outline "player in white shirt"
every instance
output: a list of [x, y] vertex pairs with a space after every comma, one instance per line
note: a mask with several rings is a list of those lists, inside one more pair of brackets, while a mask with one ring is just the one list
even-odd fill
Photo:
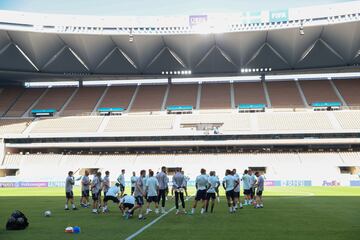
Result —
[[221, 185], [219, 177], [216, 175], [215, 176], [218, 182], [218, 185], [215, 189], [216, 194], [218, 203], [220, 203], [220, 199], [219, 190], [220, 185]]
[[87, 170], [85, 170], [85, 174], [81, 179], [81, 184], [82, 196], [80, 204], [83, 207], [87, 208], [89, 205], [90, 187], [91, 182], [89, 176], [89, 171]]
[[233, 169], [232, 174], [235, 179], [236, 182], [238, 182], [237, 186], [234, 189], [234, 199], [235, 209], [237, 209], [239, 204], [239, 206], [240, 210], [241, 209], [243, 208], [242, 204], [240, 200], [240, 178], [238, 174], [236, 173], [236, 169]]
[[119, 204], [119, 198], [118, 200], [119, 195], [120, 189], [119, 190], [120, 185], [119, 183], [115, 183], [115, 186], [109, 188], [105, 194], [104, 201], [103, 209], [103, 213], [108, 212], [107, 202], [110, 200], [114, 202], [115, 203]]
[[208, 178], [208, 186], [206, 196], [206, 210], [204, 211], [208, 212], [209, 201], [211, 200], [211, 213], [213, 213], [215, 203], [216, 195], [216, 188], [218, 188], [219, 182], [218, 178], [215, 175], [215, 171], [210, 171], [210, 175]]
[[255, 201], [256, 196], [255, 192], [256, 188], [255, 184], [256, 185], [257, 178], [251, 169], [249, 169], [249, 173], [248, 173], [250, 177], [250, 203], [251, 205], [253, 201]]
[[105, 175], [102, 182], [102, 188], [104, 195], [104, 199], [108, 190], [111, 186], [110, 185], [110, 173], [111, 172], [107, 171], [106, 170]]
[[100, 199], [101, 185], [101, 172], [97, 172], [93, 179], [93, 180], [91, 184], [92, 197], [93, 201], [93, 206], [92, 213], [98, 214], [96, 213], [98, 213], [97, 209], [99, 204]]
[[255, 175], [257, 177], [257, 181], [256, 186], [257, 186], [256, 197], [256, 202], [257, 204], [255, 208], [263, 208], [263, 199], [262, 195], [264, 190], [264, 181], [265, 181], [263, 176], [258, 172], [256, 172]]
[[120, 205], [119, 207], [121, 211], [123, 214], [123, 216], [128, 218], [128, 217], [132, 216], [132, 215], [131, 211], [129, 214], [129, 210], [130, 210], [134, 207], [135, 203], [135, 198], [134, 196], [130, 196], [126, 194], [124, 194], [124, 195], [120, 200]]
[[239, 183], [236, 180], [232, 175], [232, 171], [228, 169], [227, 169], [225, 173], [225, 176], [223, 180], [223, 186], [226, 192], [226, 196], [230, 213], [232, 213], [236, 211], [235, 207], [234, 194], [234, 188], [236, 188]]
[[197, 177], [195, 183], [195, 184], [197, 191], [195, 199], [192, 210], [191, 209], [191, 214], [194, 214], [198, 201], [201, 201], [202, 203], [201, 213], [202, 215], [205, 211], [205, 203], [207, 190], [208, 180], [208, 176], [206, 175], [206, 171], [205, 169], [201, 169], [200, 173], [202, 174], [198, 176]]
[[185, 183], [184, 189], [185, 193], [185, 196], [188, 197], [187, 186], [187, 184], [190, 179], [187, 175], [186, 177], [184, 171], [182, 171], [180, 172], [184, 175]]
[[154, 172], [151, 170], [149, 170], [149, 176], [146, 182], [147, 203], [147, 207], [146, 214], [149, 214], [150, 210], [150, 204], [153, 202], [155, 206], [155, 213], [157, 214], [159, 213], [158, 204], [158, 203], [159, 183], [157, 179], [154, 175]]
[[168, 189], [168, 184], [169, 180], [167, 175], [166, 172], [167, 170], [165, 166], [164, 165], [161, 169], [161, 173], [160, 171], [156, 176], [157, 179], [159, 184], [158, 205], [159, 204], [161, 200], [161, 213], [165, 213], [166, 212], [165, 208], [166, 196], [166, 192]]
[[145, 176], [146, 172], [145, 170], [141, 170], [140, 173], [140, 175], [137, 180], [135, 187], [134, 195], [136, 203], [136, 204], [132, 209], [128, 211], [128, 215], [131, 214], [131, 215], [133, 214], [135, 210], [139, 209], [139, 217], [138, 215], [139, 220], [141, 220], [145, 219], [142, 214], [142, 207], [144, 204], [144, 198], [146, 195], [144, 181]]
[[134, 171], [133, 174], [130, 180], [131, 182], [131, 195], [133, 195], [135, 189], [135, 185], [137, 180], [136, 174]]
[[123, 169], [122, 168], [121, 173], [117, 179], [117, 180], [120, 185], [121, 196], [123, 196], [125, 189], [125, 169]]
[[72, 207], [73, 210], [77, 210], [77, 209], [74, 203], [73, 186], [75, 184], [75, 180], [72, 171], [69, 171], [65, 182], [66, 198], [65, 210], [69, 210], [68, 205], [69, 201], [71, 203]]
[[248, 170], [245, 170], [243, 175], [242, 177], [244, 192], [243, 192], [245, 196], [244, 205], [245, 206], [252, 204], [250, 202], [251, 189], [250, 178], [250, 177], [248, 173]]

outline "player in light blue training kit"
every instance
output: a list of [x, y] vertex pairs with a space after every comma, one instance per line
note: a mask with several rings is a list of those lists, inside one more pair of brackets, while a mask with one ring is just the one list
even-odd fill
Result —
[[242, 178], [244, 191], [245, 198], [244, 202], [244, 206], [250, 205], [251, 188], [250, 181], [250, 177], [248, 173], [248, 170], [246, 170], [245, 169], [244, 174]]
[[90, 187], [91, 182], [89, 176], [89, 171], [87, 170], [85, 170], [85, 175], [82, 177], [81, 182], [81, 186], [82, 196], [80, 204], [83, 207], [87, 208], [89, 205]]
[[124, 195], [120, 200], [120, 206], [119, 206], [121, 211], [122, 211], [124, 217], [128, 218], [133, 215], [131, 214], [133, 213], [129, 213], [129, 209], [130, 210], [134, 207], [135, 203], [135, 198], [134, 196], [130, 196], [126, 194], [124, 194]]
[[69, 171], [65, 182], [66, 198], [65, 210], [69, 210], [68, 205], [69, 201], [71, 203], [72, 207], [73, 210], [77, 210], [77, 209], [74, 203], [73, 186], [75, 184], [75, 180], [72, 171]]
[[205, 205], [206, 205], [205, 211], [208, 212], [209, 201], [211, 200], [211, 213], [213, 213], [215, 203], [216, 195], [216, 188], [218, 188], [219, 182], [218, 178], [215, 175], [215, 171], [210, 171], [210, 175], [208, 179], [208, 185], [206, 197], [206, 201]]
[[132, 209], [128, 211], [129, 212], [127, 213], [132, 215], [136, 209], [139, 209], [139, 217], [138, 215], [139, 220], [145, 219], [142, 214], [142, 207], [144, 204], [144, 198], [146, 195], [144, 183], [144, 179], [146, 172], [145, 170], [141, 170], [140, 173], [140, 175], [137, 180], [134, 193], [136, 204]]
[[92, 213], [98, 214], [96, 213], [98, 213], [97, 209], [99, 204], [100, 199], [101, 185], [101, 172], [97, 172], [93, 179], [91, 186], [92, 196], [93, 202], [93, 206]]
[[208, 176], [206, 175], [206, 171], [205, 169], [201, 169], [200, 173], [202, 174], [198, 176], [197, 177], [195, 183], [195, 184], [197, 191], [195, 199], [192, 210], [191, 209], [191, 214], [193, 214], [195, 213], [195, 209], [197, 205], [198, 201], [202, 201], [201, 215], [202, 214], [205, 212], [205, 203], [207, 190], [208, 180]]
[[255, 174], [257, 178], [257, 184], [256, 182], [257, 187], [256, 196], [256, 202], [257, 204], [255, 208], [263, 208], [263, 199], [262, 195], [264, 190], [264, 177], [258, 172], [255, 173]]
[[115, 186], [109, 188], [104, 195], [106, 196], [104, 198], [103, 213], [105, 213], [109, 211], [107, 206], [107, 202], [110, 200], [114, 202], [115, 203], [119, 204], [119, 198], [118, 200], [119, 195], [120, 189], [119, 190], [120, 184], [118, 183], [116, 183]]
[[235, 179], [232, 175], [232, 171], [228, 169], [227, 169], [225, 173], [225, 176], [223, 180], [223, 186], [226, 192], [226, 196], [230, 213], [232, 213], [236, 211], [234, 203], [235, 203], [234, 198], [234, 188], [236, 188], [238, 183], [237, 183]]
[[252, 204], [253, 201], [255, 201], [256, 195], [255, 193], [256, 187], [257, 178], [253, 171], [250, 168], [248, 175], [249, 173], [250, 179], [250, 203], [248, 204]]
[[123, 169], [122, 168], [121, 173], [117, 179], [117, 180], [120, 185], [121, 196], [123, 196], [123, 195], [125, 191], [125, 169]]
[[133, 174], [130, 180], [131, 182], [131, 194], [132, 196], [134, 192], [137, 179], [136, 174], [134, 171]]
[[242, 204], [240, 200], [240, 178], [238, 174], [236, 173], [236, 169], [233, 169], [232, 174], [235, 179], [236, 182], [238, 183], [234, 189], [234, 197], [235, 209], [238, 209], [238, 206], [241, 210], [243, 208]]
[[151, 169], [149, 172], [149, 176], [146, 182], [147, 203], [147, 207], [146, 214], [149, 214], [150, 210], [150, 204], [153, 202], [155, 205], [155, 213], [157, 214], [159, 213], [158, 204], [158, 203], [159, 183], [157, 179], [154, 175], [154, 173]]
[[180, 171], [180, 169], [176, 169], [176, 172], [172, 179], [173, 185], [173, 189], [175, 193], [175, 200], [176, 214], [179, 214], [179, 197], [181, 202], [183, 210], [183, 213], [186, 214], [184, 196], [185, 178], [183, 174]]

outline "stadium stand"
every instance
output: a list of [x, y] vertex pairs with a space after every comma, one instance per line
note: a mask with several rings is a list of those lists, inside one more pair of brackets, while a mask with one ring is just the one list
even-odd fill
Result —
[[311, 105], [311, 103], [316, 102], [338, 102], [340, 101], [331, 85], [329, 80], [309, 80], [305, 81], [299, 81], [301, 87], [303, 91], [308, 104]]
[[166, 106], [191, 106], [196, 107], [196, 101], [197, 97], [198, 85], [196, 84], [172, 84], [170, 87], [169, 93], [168, 94]]
[[154, 131], [169, 130], [173, 128], [175, 117], [173, 116], [112, 116], [109, 120], [104, 130], [106, 132], [133, 132], [150, 131]]
[[110, 87], [99, 106], [99, 108], [122, 108], [127, 109], [135, 91], [136, 87], [137, 86], [113, 86], [111, 87]]
[[201, 91], [201, 98], [200, 109], [230, 109], [231, 107], [230, 90], [230, 84], [218, 83], [215, 83], [211, 84], [202, 84]]
[[221, 126], [221, 131], [251, 131], [250, 114], [200, 114], [194, 115], [196, 114], [193, 115], [183, 115], [181, 119], [181, 124], [184, 125], [208, 124], [220, 124]]
[[23, 93], [24, 89], [19, 87], [6, 87], [8, 88], [3, 88], [1, 93], [0, 94], [0, 116], [3, 116], [9, 109], [14, 103], [21, 94]]
[[342, 111], [340, 112], [334, 112], [335, 115], [337, 120], [340, 124], [343, 129], [360, 129], [360, 112], [358, 111]]
[[38, 88], [34, 88], [30, 89], [26, 89], [23, 93], [17, 100], [13, 106], [9, 109], [5, 115], [7, 117], [20, 117], [29, 109], [33, 102], [37, 100], [42, 94], [42, 93], [46, 90], [42, 88], [36, 89]]
[[[150, 169], [157, 171], [164, 165], [170, 168], [182, 167], [188, 177], [195, 178], [198, 174], [199, 169], [205, 166], [209, 169], [215, 170], [220, 175], [228, 168], [233, 168], [235, 165], [237, 169], [254, 168], [263, 169], [267, 179], [272, 180], [294, 181], [295, 180], [311, 180], [313, 185], [321, 185], [324, 180], [339, 180], [344, 178], [351, 179], [353, 175], [340, 173], [340, 166], [359, 166], [360, 162], [360, 156], [358, 152], [336, 153], [338, 152], [325, 152], [309, 153], [305, 152], [297, 153], [285, 153], [219, 153], [211, 154], [207, 153], [191, 154], [97, 154], [90, 155], [86, 154], [28, 154], [24, 155], [18, 154], [6, 154], [2, 168], [20, 168], [18, 179], [25, 180], [31, 179], [32, 181], [41, 180], [51, 181], [62, 180], [69, 170], [78, 171], [82, 169], [90, 169], [109, 170], [113, 176], [117, 176], [122, 169], [126, 169], [130, 177], [130, 172], [134, 171], [138, 172], [142, 169]], [[34, 170], [40, 168], [45, 169], [54, 169], [55, 166], [57, 171], [46, 171], [42, 172], [41, 176], [34, 176]]]
[[320, 130], [330, 130], [333, 128], [330, 121], [325, 113], [321, 112], [306, 112], [304, 113], [272, 113], [274, 114], [262, 113], [258, 114], [258, 126], [259, 130], [264, 130], [268, 131], [281, 130], [306, 131], [316, 132]]
[[135, 100], [130, 110], [132, 112], [145, 112], [160, 111], [161, 109], [161, 105], [162, 105], [167, 85], [141, 85], [143, 86], [139, 86], [139, 89]]
[[31, 121], [31, 119], [0, 119], [0, 135], [9, 134], [19, 134], [23, 132], [30, 123]]
[[104, 117], [94, 116], [89, 116], [87, 117], [68, 117], [52, 119], [42, 119], [34, 122], [34, 125], [32, 126], [31, 133], [64, 133], [87, 132], [96, 132], [98, 129]]
[[89, 115], [94, 109], [99, 99], [103, 93], [105, 89], [104, 87], [81, 87], [78, 91], [74, 97], [66, 107], [61, 114], [62, 116], [81, 115]]
[[266, 101], [262, 84], [259, 82], [246, 82], [242, 83], [234, 83], [234, 90], [235, 104], [236, 106], [240, 104], [266, 104]]
[[60, 111], [63, 105], [65, 104], [66, 100], [68, 100], [75, 90], [75, 88], [71, 88], [69, 87], [67, 88], [50, 88], [34, 107], [33, 109], [37, 109], [41, 110], [42, 109], [56, 109], [54, 110]]
[[345, 101], [349, 107], [359, 109], [360, 103], [360, 83], [359, 79], [353, 79], [347, 80], [349, 79], [345, 79], [343, 80], [333, 80], [342, 97], [343, 97]]
[[21, 164], [22, 158], [23, 160], [24, 155], [20, 154], [6, 154], [3, 163], [1, 167], [4, 168], [19, 168]]
[[279, 81], [275, 82], [268, 82], [266, 83], [270, 99], [271, 99], [271, 104], [273, 108], [294, 108], [305, 107], [298, 90], [295, 82], [293, 81]]

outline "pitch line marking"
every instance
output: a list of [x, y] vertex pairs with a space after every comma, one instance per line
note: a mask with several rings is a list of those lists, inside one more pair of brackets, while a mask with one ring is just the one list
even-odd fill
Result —
[[[125, 239], [126, 240], [131, 240], [136, 237], [144, 231], [153, 225], [167, 215], [174, 210], [175, 210], [175, 206], [174, 206], [165, 213], [156, 218], [152, 221], [143, 227], [141, 228], [137, 231]], [[192, 197], [189, 197], [184, 200], [187, 201]]]

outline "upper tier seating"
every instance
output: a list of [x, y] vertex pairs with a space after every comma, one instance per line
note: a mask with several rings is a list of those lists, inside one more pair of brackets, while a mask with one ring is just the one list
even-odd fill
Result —
[[33, 109], [43, 110], [46, 109], [56, 109], [54, 110], [60, 111], [62, 107], [65, 103], [70, 97], [72, 95], [76, 88], [72, 88], [68, 87], [69, 88], [50, 88], [34, 107]]
[[2, 90], [0, 94], [0, 116], [3, 116], [15, 102], [20, 95], [24, 92], [24, 89], [19, 87], [9, 87], [2, 89]]
[[215, 83], [217, 84], [214, 83], [210, 84], [202, 84], [201, 96], [200, 109], [227, 109], [231, 108], [230, 89], [230, 84], [226, 83], [225, 84]]
[[136, 86], [113, 86], [108, 89], [108, 90], [102, 101], [99, 106], [99, 108], [122, 108], [127, 109], [130, 102], [132, 98], [136, 88]]
[[271, 100], [271, 103], [272, 107], [281, 108], [292, 108], [305, 107], [298, 90], [295, 82], [293, 81], [280, 81], [276, 82], [266, 82], [269, 96]]
[[359, 109], [360, 103], [360, 79], [356, 79], [352, 80], [332, 80], [335, 84], [341, 95], [349, 107], [356, 106], [358, 110]]
[[78, 91], [74, 97], [67, 106], [62, 113], [63, 116], [78, 115], [89, 115], [94, 109], [99, 99], [102, 95], [105, 89], [105, 87], [82, 87], [78, 89]]
[[135, 100], [130, 110], [132, 112], [143, 112], [160, 111], [163, 101], [167, 85], [142, 85], [139, 89]]
[[330, 81], [326, 80], [311, 80], [306, 81], [299, 81], [300, 85], [302, 89], [308, 104], [309, 105], [310, 105], [315, 102], [340, 102], [339, 98], [336, 95], [330, 83]]
[[42, 88], [30, 88], [25, 90], [21, 96], [19, 97], [15, 103], [8, 111], [5, 115], [7, 117], [21, 117], [30, 107], [43, 93], [46, 90]]
[[246, 82], [242, 83], [234, 83], [234, 89], [235, 105], [237, 106], [240, 104], [266, 104], [266, 101], [263, 87], [261, 82]]
[[171, 84], [167, 99], [166, 107], [169, 106], [191, 106], [196, 107], [196, 101], [197, 97], [198, 85], [196, 84]]

